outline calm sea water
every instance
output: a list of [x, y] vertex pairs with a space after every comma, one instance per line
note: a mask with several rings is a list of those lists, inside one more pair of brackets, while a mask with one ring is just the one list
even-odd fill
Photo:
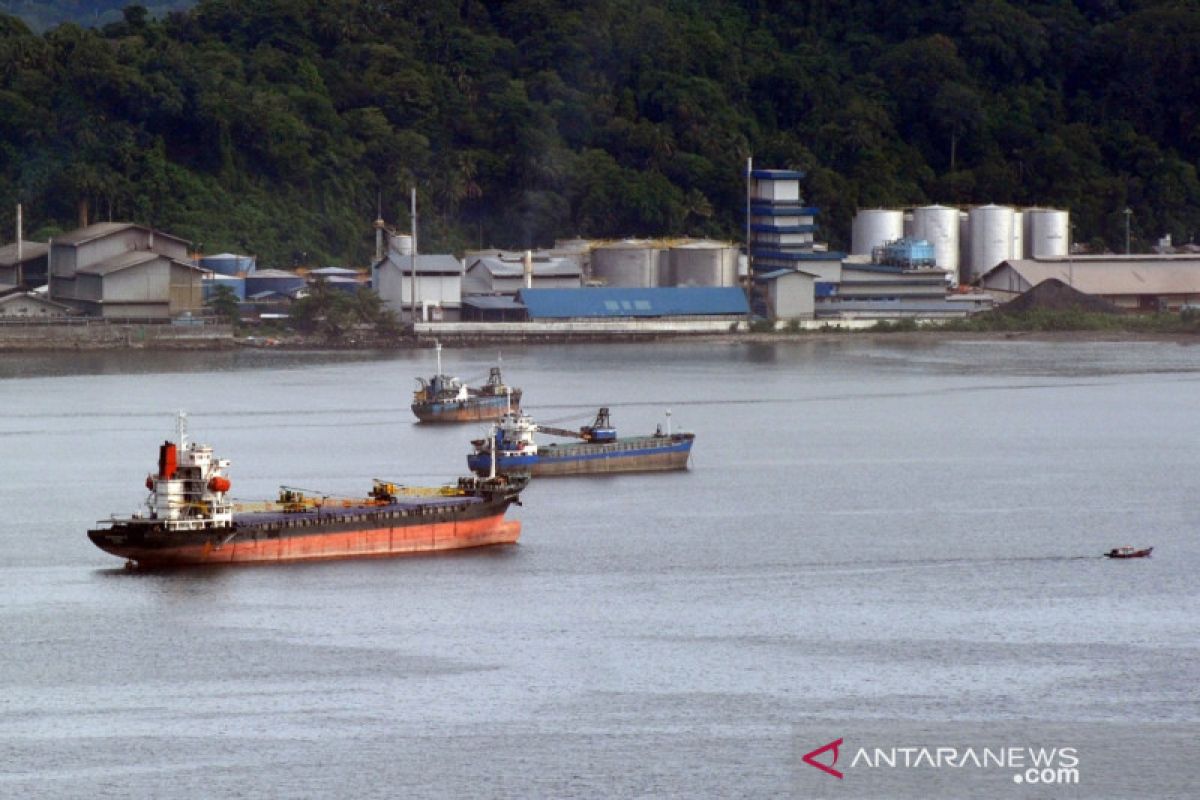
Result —
[[[97, 519], [134, 510], [177, 409], [189, 410], [191, 434], [233, 461], [234, 496], [272, 498], [281, 484], [335, 493], [362, 493], [374, 477], [439, 484], [464, 473], [468, 442], [483, 426], [418, 427], [407, 409], [414, 376], [433, 372], [432, 353], [2, 354], [0, 370], [0, 798], [604, 797], [973, 796], [1188, 797], [1200, 792], [1192, 737], [1200, 720], [1200, 413], [1200, 348], [1167, 343], [893, 342], [851, 338], [763, 345], [696, 343], [505, 348], [502, 364], [538, 421], [574, 427], [607, 404], [621, 433], [649, 432], [666, 419], [699, 435], [689, 473], [535, 481], [514, 513], [525, 525], [518, 547], [396, 559], [136, 574], [91, 545], [83, 532]], [[1081, 786], [1042, 789], [944, 772], [894, 771], [879, 788], [832, 779], [801, 763], [800, 755], [852, 730], [899, 745], [940, 726], [968, 745], [1004, 730], [1011, 744], [1067, 744], [1081, 751]], [[466, 379], [485, 375], [495, 350], [445, 350], [446, 366]], [[1114, 563], [1098, 554], [1120, 544], [1155, 545], [1154, 559]]]

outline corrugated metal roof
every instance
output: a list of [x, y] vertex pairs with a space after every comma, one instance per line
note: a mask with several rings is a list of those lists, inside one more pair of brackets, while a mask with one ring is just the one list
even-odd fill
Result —
[[678, 288], [592, 288], [570, 289], [522, 289], [516, 297], [527, 307], [530, 318], [649, 317], [713, 315], [744, 315], [747, 311], [746, 297], [740, 288], [733, 287], [684, 287]]
[[359, 274], [356, 270], [347, 268], [333, 267], [326, 267], [308, 271], [310, 275], [325, 276], [333, 277], [334, 276], [355, 276]]
[[[458, 275], [463, 273], [462, 263], [452, 255], [436, 254], [423, 255], [417, 254], [416, 259], [416, 275], [429, 274]], [[375, 270], [388, 266], [396, 269], [402, 274], [411, 274], [412, 256], [399, 254], [393, 251], [389, 251], [388, 255], [373, 266]]]
[[[580, 265], [567, 260], [558, 258], [546, 260], [534, 260], [532, 264], [533, 273], [535, 277], [574, 277], [582, 274]], [[473, 262], [468, 269], [479, 267], [486, 270], [494, 277], [505, 277], [510, 278], [524, 276], [524, 264], [520, 261], [503, 261], [497, 258], [489, 257], [480, 257]]]
[[790, 268], [781, 268], [770, 272], [756, 274], [754, 279], [758, 282], [765, 282], [775, 280], [784, 276], [797, 274], [809, 277], [819, 277], [818, 275], [801, 270]]
[[838, 251], [781, 251], [761, 249], [754, 249], [752, 255], [756, 258], [762, 258], [776, 260], [799, 261], [836, 261], [841, 262], [845, 254]]
[[[43, 257], [48, 253], [49, 248], [48, 244], [34, 241], [22, 240], [22, 261], [32, 260]], [[0, 247], [0, 266], [14, 266], [17, 262], [17, 243], [13, 242]]]
[[149, 227], [135, 223], [121, 222], [103, 222], [90, 225], [53, 238], [53, 245], [78, 245], [132, 228], [136, 228], [184, 243], [189, 243], [186, 239], [159, 231], [155, 231]]
[[[4, 294], [3, 290], [0, 288], [0, 305], [19, 300], [29, 300], [48, 307], [69, 312], [72, 311], [71, 307], [31, 292], [20, 292]], [[6, 286], [0, 283], [0, 287]]]
[[1087, 294], [1110, 295], [1200, 294], [1200, 258], [1193, 256], [1151, 256], [1133, 257], [1120, 256], [1116, 257], [1079, 257], [1048, 260], [1008, 260], [984, 274], [980, 282], [987, 288], [989, 279], [996, 277], [1007, 265], [1032, 287], [1050, 279], [1057, 279], [1077, 290]]
[[178, 261], [152, 251], [136, 250], [120, 254], [100, 262], [83, 267], [76, 271], [80, 274], [87, 274], [104, 276], [112, 273], [159, 259], [202, 273], [208, 271], [189, 263]]
[[256, 278], [290, 278], [297, 279], [303, 277], [296, 273], [284, 270], [276, 269], [257, 270], [251, 277]]

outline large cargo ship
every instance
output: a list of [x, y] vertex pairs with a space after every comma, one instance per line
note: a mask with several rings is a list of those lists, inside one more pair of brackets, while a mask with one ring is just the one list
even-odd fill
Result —
[[446, 550], [517, 542], [521, 527], [518, 521], [505, 519], [506, 508], [517, 502], [527, 480], [519, 476], [467, 477], [448, 487], [409, 488], [377, 480], [366, 498], [338, 498], [286, 488], [275, 503], [235, 504], [228, 498], [230, 460], [214, 458], [212, 447], [187, 441], [186, 418], [181, 413], [177, 441], [161, 444], [157, 471], [145, 479], [149, 494], [144, 510], [124, 518], [114, 516], [87, 534], [98, 547], [139, 567], [150, 567], [388, 556], [407, 553]]
[[421, 422], [465, 422], [497, 420], [511, 408], [519, 406], [522, 393], [520, 389], [507, 386], [503, 381], [499, 367], [491, 367], [487, 383], [478, 387], [470, 387], [458, 378], [442, 374], [441, 355], [441, 343], [435, 343], [437, 354], [437, 372], [431, 379], [418, 378], [421, 387], [415, 392], [411, 409]]
[[[474, 451], [468, 455], [468, 467], [479, 475], [497, 473], [513, 476], [535, 476], [602, 474], [607, 473], [686, 470], [695, 434], [657, 431], [652, 435], [618, 438], [607, 408], [601, 408], [592, 424], [581, 427], [578, 431], [537, 425], [528, 414], [518, 411], [510, 411], [494, 426], [488, 439], [473, 440]], [[559, 436], [579, 438], [579, 442], [539, 445], [534, 436], [539, 432]]]

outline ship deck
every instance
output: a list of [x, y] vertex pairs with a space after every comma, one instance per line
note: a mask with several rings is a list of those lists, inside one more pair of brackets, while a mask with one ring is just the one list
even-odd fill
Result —
[[385, 515], [397, 512], [406, 513], [419, 508], [431, 509], [435, 511], [453, 507], [462, 507], [482, 503], [482, 498], [471, 495], [457, 496], [424, 496], [407, 498], [401, 497], [388, 504], [358, 504], [344, 505], [340, 503], [307, 509], [303, 511], [256, 511], [236, 512], [233, 516], [235, 524], [248, 526], [273, 525], [296, 520], [319, 518], [324, 521], [351, 520], [356, 517], [367, 514]]

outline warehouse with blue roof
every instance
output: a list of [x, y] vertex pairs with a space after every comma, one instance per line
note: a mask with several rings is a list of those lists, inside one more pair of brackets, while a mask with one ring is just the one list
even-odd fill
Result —
[[524, 306], [529, 321], [604, 319], [672, 319], [739, 320], [746, 316], [748, 309], [745, 295], [741, 289], [734, 287], [657, 287], [645, 288], [522, 289], [517, 296], [517, 302]]

